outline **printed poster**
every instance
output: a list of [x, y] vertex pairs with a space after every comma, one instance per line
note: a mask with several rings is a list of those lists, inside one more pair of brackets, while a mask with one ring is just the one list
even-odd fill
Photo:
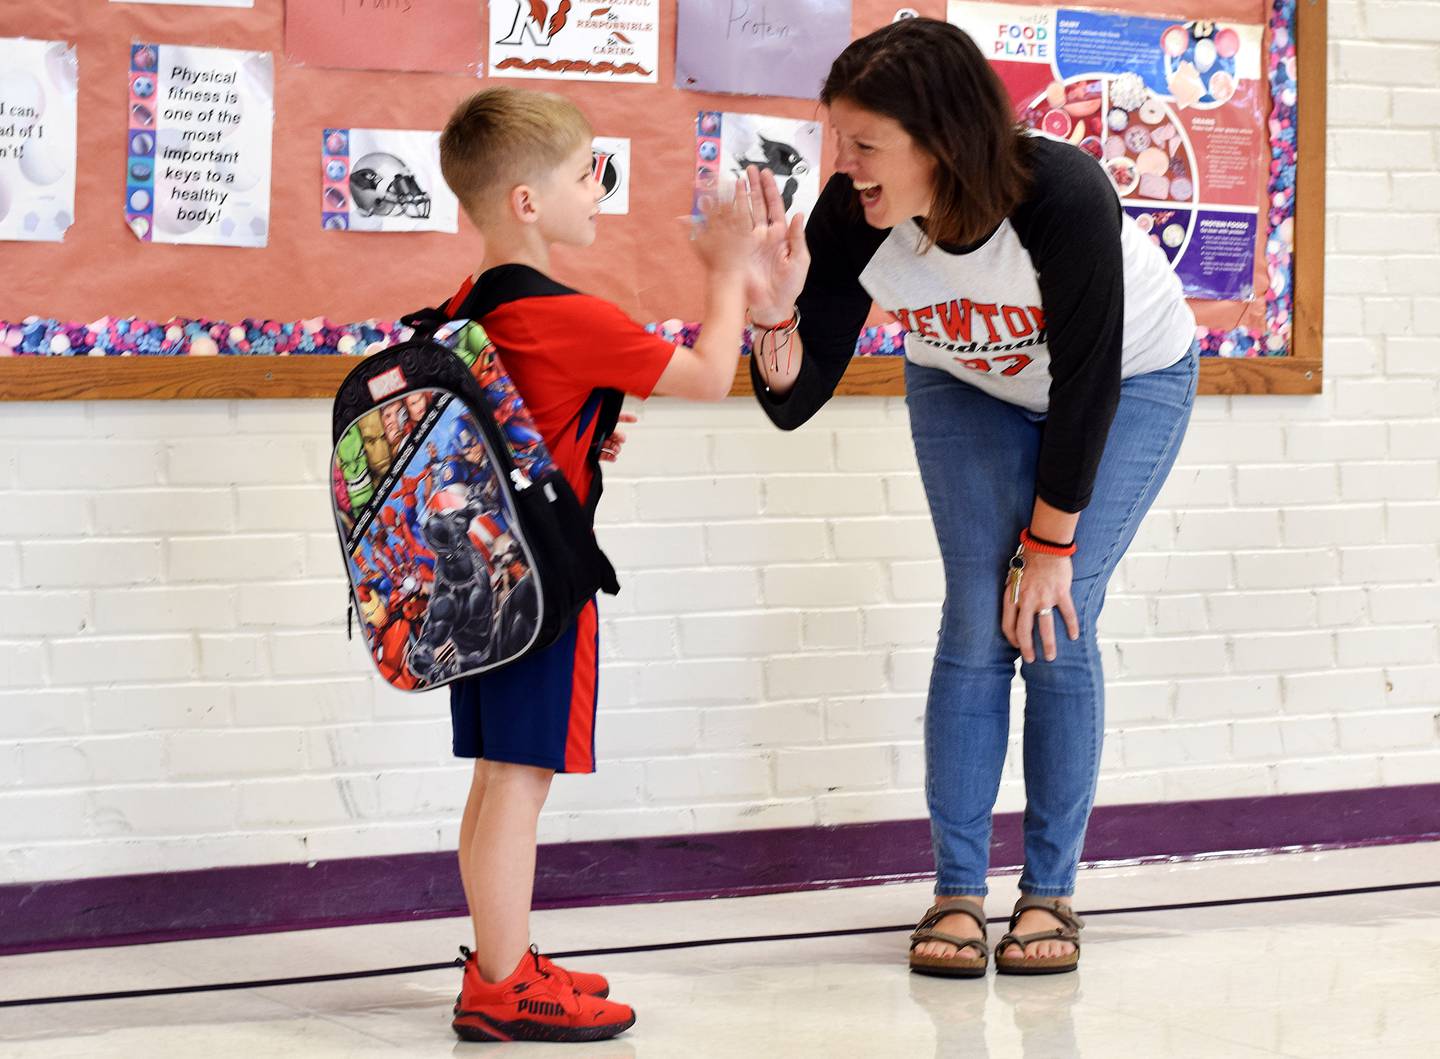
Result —
[[74, 219], [77, 110], [77, 68], [75, 48], [64, 42], [0, 37], [0, 240], [61, 241]]
[[268, 241], [269, 223], [274, 82], [273, 59], [270, 53], [172, 45], [136, 44], [131, 47], [125, 202], [125, 219], [136, 237], [144, 242], [264, 248]]
[[784, 201], [787, 219], [799, 212], [808, 216], [820, 194], [819, 168], [822, 132], [818, 122], [750, 114], [710, 111], [697, 114], [696, 180], [695, 213], [702, 196], [714, 194], [728, 198], [749, 165], [773, 172]]
[[350, 230], [380, 232], [458, 231], [459, 201], [444, 182], [440, 168], [438, 131], [355, 128], [322, 131], [322, 227], [327, 230]]
[[1252, 299], [1260, 199], [1268, 156], [1262, 82], [1262, 26], [1141, 16], [1072, 8], [1021, 7], [949, 0], [949, 19], [977, 42], [1007, 86], [1022, 122], [1037, 132], [1081, 147], [1105, 168], [1128, 213], [1163, 251], [1180, 277], [1187, 297], [1220, 300]]
[[492, 76], [635, 83], [657, 82], [659, 0], [509, 0], [490, 0], [490, 68]]
[[592, 141], [592, 157], [594, 165], [594, 177], [602, 185], [603, 195], [599, 204], [599, 213], [619, 215], [628, 214], [631, 165], [631, 147], [629, 138], [613, 137], [594, 137]]
[[294, 64], [336, 68], [460, 73], [481, 76], [484, 32], [480, 0], [285, 0], [285, 48], [287, 60]]
[[851, 3], [847, 0], [725, 0], [679, 0], [675, 87], [699, 91], [816, 99], [833, 60], [851, 41]]

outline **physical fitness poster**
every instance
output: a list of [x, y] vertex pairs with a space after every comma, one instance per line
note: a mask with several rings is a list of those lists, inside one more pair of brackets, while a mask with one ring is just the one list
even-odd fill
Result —
[[727, 4], [706, 0], [678, 0], [675, 87], [697, 91], [816, 99], [833, 59], [851, 42], [852, 6], [849, 0], [728, 0]]
[[0, 37], [0, 240], [61, 241], [74, 219], [75, 205], [77, 64], [75, 48], [64, 42]]
[[594, 165], [594, 177], [602, 185], [603, 195], [599, 204], [600, 214], [623, 215], [629, 213], [629, 198], [631, 163], [631, 142], [629, 138], [615, 137], [595, 137], [592, 141], [592, 158]]
[[492, 76], [632, 83], [657, 83], [659, 46], [659, 0], [593, 0], [574, 4], [571, 0], [489, 0], [490, 71]]
[[358, 128], [324, 130], [322, 136], [322, 201], [321, 224], [325, 230], [348, 230], [378, 232], [458, 231], [459, 201], [442, 179], [439, 157], [439, 131]]
[[779, 186], [788, 218], [799, 212], [809, 216], [820, 193], [819, 171], [822, 131], [818, 122], [751, 114], [703, 111], [696, 116], [696, 186], [694, 212], [698, 214], [702, 197], [713, 195], [728, 198], [748, 166], [771, 170]]
[[948, 19], [975, 40], [1006, 84], [1022, 122], [1040, 134], [1079, 146], [1105, 168], [1127, 212], [1165, 253], [1191, 299], [1248, 300], [1253, 294], [1260, 197], [1268, 158], [1262, 75], [1263, 26], [1228, 22], [1192, 21], [1073, 8], [1024, 7], [949, 0]]
[[274, 84], [273, 58], [270, 53], [144, 43], [131, 46], [124, 218], [138, 240], [149, 242], [250, 247], [267, 246], [269, 225]]
[[285, 0], [285, 50], [287, 59], [294, 64], [335, 68], [402, 71], [427, 71], [481, 75], [484, 33], [481, 11], [485, 5], [469, 0]]

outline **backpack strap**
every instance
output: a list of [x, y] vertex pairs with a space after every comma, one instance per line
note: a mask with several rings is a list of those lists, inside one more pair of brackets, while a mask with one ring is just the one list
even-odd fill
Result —
[[437, 307], [429, 307], [416, 310], [401, 317], [399, 321], [402, 325], [412, 328], [415, 333], [414, 337], [418, 339], [428, 337], [452, 318], [444, 305]]
[[[594, 414], [596, 422], [587, 461], [592, 470], [591, 486], [582, 503], [586, 515], [592, 524], [603, 489], [603, 478], [600, 457], [604, 442], [615, 430], [623, 404], [624, 394], [618, 390], [598, 389], [592, 392], [591, 400], [599, 400]], [[473, 280], [467, 280], [457, 293], [439, 306], [423, 308], [402, 316], [398, 322], [414, 329], [416, 339], [426, 338], [454, 318], [454, 314], [474, 287]], [[485, 312], [477, 313], [477, 322], [482, 326]]]
[[600, 457], [605, 442], [615, 429], [624, 403], [624, 392], [612, 389], [598, 389], [592, 392], [592, 400], [598, 399], [599, 405], [595, 415], [596, 423], [586, 460], [592, 471], [591, 485], [583, 504], [587, 516], [593, 524], [597, 507], [603, 491], [603, 475]]

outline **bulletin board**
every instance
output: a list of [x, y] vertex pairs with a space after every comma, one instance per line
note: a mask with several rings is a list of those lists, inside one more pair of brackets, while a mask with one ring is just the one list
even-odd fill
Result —
[[[598, 135], [630, 137], [632, 168], [629, 214], [602, 217], [595, 247], [555, 254], [557, 278], [614, 301], [640, 321], [694, 320], [701, 308], [700, 270], [687, 244], [687, 223], [694, 192], [696, 114], [707, 109], [823, 121], [823, 109], [804, 99], [701, 93], [674, 88], [676, 1], [661, 0], [658, 75], [655, 84], [614, 84], [312, 67], [286, 61], [283, 0], [257, 0], [247, 9], [58, 0], [44, 5], [6, 5], [0, 16], [0, 36], [69, 41], [77, 48], [79, 69], [76, 220], [61, 243], [0, 243], [0, 321], [197, 318], [215, 321], [386, 321], [447, 296], [484, 257], [480, 237], [462, 216], [458, 234], [321, 231], [319, 221], [320, 136], [329, 127], [440, 129], [455, 103], [488, 82], [538, 88], [568, 96], [585, 109]], [[1191, 19], [1228, 17], [1265, 24], [1268, 90], [1287, 103], [1272, 110], [1268, 132], [1276, 166], [1264, 192], [1255, 295], [1249, 303], [1193, 302], [1214, 349], [1238, 329], [1262, 336], [1275, 328], [1277, 301], [1286, 316], [1287, 343], [1278, 355], [1206, 357], [1202, 364], [1202, 393], [1314, 393], [1321, 388], [1326, 13], [1324, 0], [1224, 0], [1150, 0], [1109, 0], [1093, 6]], [[267, 51], [274, 55], [274, 120], [269, 241], [263, 249], [145, 244], [127, 228], [123, 211], [127, 82], [131, 44], [140, 41]], [[0, 356], [0, 400], [330, 396], [355, 361], [343, 355], [77, 356], [46, 348], [41, 355]], [[838, 393], [902, 394], [903, 365], [897, 356], [857, 355]], [[892, 21], [896, 0], [853, 0], [852, 35], [858, 37]], [[896, 326], [875, 316], [858, 346], [861, 354], [894, 352]], [[929, 17], [946, 18], [945, 0], [906, 5]], [[1276, 233], [1283, 224], [1288, 249], [1275, 285]], [[821, 176], [828, 174], [834, 147], [825, 140]], [[740, 370], [734, 393], [748, 392], [748, 371]]]

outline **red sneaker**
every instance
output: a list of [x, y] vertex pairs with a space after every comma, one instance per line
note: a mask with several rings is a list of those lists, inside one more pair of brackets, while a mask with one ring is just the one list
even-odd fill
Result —
[[482, 979], [473, 956], [467, 952], [461, 993], [451, 1026], [459, 1037], [468, 1041], [511, 1041], [588, 1042], [609, 1039], [627, 1030], [637, 1020], [631, 1007], [580, 992], [550, 961], [548, 971], [534, 946], [508, 978], [493, 984]]
[[537, 954], [541, 970], [556, 976], [569, 984], [580, 993], [603, 999], [609, 997], [610, 989], [608, 981], [603, 975], [565, 969], [542, 954]]
[[[544, 955], [537, 952], [541, 970], [556, 976], [583, 994], [601, 998], [608, 998], [610, 991], [609, 982], [603, 975], [569, 970], [554, 962]], [[460, 951], [463, 959], [468, 962], [474, 958], [471, 950], [465, 946], [460, 946]], [[459, 1010], [459, 996], [454, 1009]]]

